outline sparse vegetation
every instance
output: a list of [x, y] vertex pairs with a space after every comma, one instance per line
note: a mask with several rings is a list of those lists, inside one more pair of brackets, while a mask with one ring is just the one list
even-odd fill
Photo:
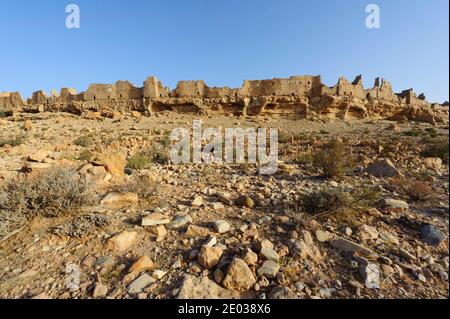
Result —
[[7, 145], [14, 147], [18, 146], [24, 143], [26, 139], [26, 135], [24, 134], [20, 134], [2, 139], [0, 137], [0, 147], [3, 147]]
[[123, 193], [129, 192], [138, 194], [140, 201], [147, 204], [153, 203], [158, 197], [158, 188], [156, 183], [148, 176], [142, 175], [144, 176], [134, 176], [124, 183], [118, 183], [111, 186], [110, 191], [114, 192]]
[[313, 154], [313, 161], [315, 166], [323, 170], [323, 171], [328, 177], [335, 178], [339, 178], [345, 175], [354, 165], [354, 159], [350, 147], [344, 142], [334, 140], [322, 146], [324, 147]]
[[429, 138], [422, 141], [426, 144], [427, 144], [426, 148], [421, 152], [421, 156], [424, 157], [436, 157], [440, 158], [444, 161], [448, 161], [449, 159], [449, 143], [448, 138], [446, 139], [431, 139]]
[[396, 190], [401, 192], [408, 196], [412, 201], [420, 202], [425, 201], [432, 198], [434, 193], [432, 188], [430, 187], [428, 183], [422, 180], [410, 180], [403, 178], [396, 178], [391, 183], [396, 189]]
[[134, 169], [138, 170], [148, 168], [153, 162], [152, 157], [145, 153], [141, 152], [134, 155], [128, 160], [127, 165], [128, 168]]
[[88, 147], [91, 146], [92, 142], [93, 142], [93, 138], [89, 135], [84, 135], [75, 139], [73, 143], [78, 146], [84, 147]]
[[0, 190], [0, 210], [6, 211], [13, 215], [22, 215], [28, 218], [38, 215], [49, 217], [58, 216], [62, 214], [69, 213], [79, 208], [92, 202], [93, 198], [89, 185], [79, 177], [73, 169], [67, 168], [56, 168], [36, 175], [20, 179], [6, 184]]
[[78, 160], [89, 162], [90, 161], [94, 158], [94, 154], [89, 150], [84, 150], [80, 152], [78, 156]]

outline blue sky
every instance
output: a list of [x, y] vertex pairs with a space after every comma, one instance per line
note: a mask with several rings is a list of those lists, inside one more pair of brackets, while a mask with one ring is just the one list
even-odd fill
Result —
[[[86, 90], [90, 83], [111, 83], [123, 79], [140, 86], [148, 75], [156, 75], [169, 87], [174, 88], [178, 80], [203, 79], [210, 86], [240, 87], [244, 79], [261, 79], [305, 74], [322, 75], [323, 82], [330, 86], [334, 85], [341, 74], [350, 80], [362, 73], [366, 87], [372, 87], [375, 77], [383, 77], [392, 82], [395, 92], [413, 87], [417, 93], [424, 92], [430, 101], [442, 102], [449, 99], [449, 0], [317, 0], [313, 1], [289, 0], [83, 0], [62, 1], [58, 0], [0, 0], [0, 91], [20, 91], [25, 98], [38, 88], [49, 92], [51, 88], [73, 87], [80, 91]], [[68, 3], [77, 3], [81, 10], [81, 28], [69, 30], [65, 26], [66, 15], [65, 8]], [[367, 29], [365, 6], [370, 3], [379, 4], [381, 11], [381, 29]]]

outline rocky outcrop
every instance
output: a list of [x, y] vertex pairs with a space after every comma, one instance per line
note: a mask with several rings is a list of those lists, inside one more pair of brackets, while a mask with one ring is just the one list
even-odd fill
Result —
[[257, 80], [245, 80], [241, 88], [210, 87], [203, 81], [180, 81], [173, 91], [167, 88], [154, 76], [148, 77], [140, 88], [127, 81], [119, 81], [114, 84], [91, 84], [86, 92], [78, 94], [72, 89], [62, 89], [60, 94], [53, 92], [49, 98], [43, 91], [36, 91], [25, 104], [17, 93], [0, 93], [0, 109], [5, 108], [37, 112], [46, 111], [63, 111], [78, 114], [97, 112], [103, 116], [112, 117], [114, 113], [138, 111], [149, 115], [164, 111], [210, 115], [219, 114], [253, 116], [257, 115], [286, 116], [297, 118], [328, 120], [339, 119], [349, 120], [358, 119], [380, 119], [405, 120], [430, 123], [431, 124], [448, 123], [448, 106], [428, 103], [423, 93], [418, 96], [410, 89], [397, 94], [393, 92], [391, 84], [383, 79], [376, 78], [373, 88], [367, 89], [363, 87], [362, 75], [358, 75], [352, 83], [342, 76], [334, 87], [329, 87], [323, 84], [320, 76], [295, 76], [285, 79]]

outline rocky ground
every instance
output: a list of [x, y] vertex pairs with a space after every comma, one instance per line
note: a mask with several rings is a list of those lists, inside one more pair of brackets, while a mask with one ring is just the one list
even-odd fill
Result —
[[[191, 128], [195, 115], [164, 113], [149, 118], [135, 114], [109, 119], [82, 117], [61, 113], [22, 114], [0, 119], [0, 259], [0, 297], [5, 298], [386, 298], [448, 298], [449, 238], [448, 127], [425, 124], [381, 121], [338, 121], [327, 123], [264, 117], [232, 117], [218, 116], [203, 119], [205, 127], [276, 127], [280, 129], [280, 162], [278, 172], [271, 176], [259, 175], [257, 166], [250, 164], [215, 165], [209, 164], [175, 165], [165, 162], [164, 150], [167, 133], [174, 127]], [[314, 158], [331, 141], [348, 146], [334, 153], [336, 162], [354, 159], [342, 175], [328, 177]], [[63, 168], [72, 168], [73, 185], [64, 180], [58, 172]], [[73, 196], [82, 181], [87, 198]], [[447, 149], [442, 151], [442, 140]]]

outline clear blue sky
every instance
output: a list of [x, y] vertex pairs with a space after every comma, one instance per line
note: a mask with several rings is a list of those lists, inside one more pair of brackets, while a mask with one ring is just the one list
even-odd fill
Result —
[[[63, 1], [59, 0], [0, 0], [0, 91], [20, 91], [25, 98], [33, 91], [43, 89], [48, 93], [52, 88], [73, 87], [80, 91], [86, 90], [90, 83], [112, 83], [122, 78], [140, 86], [148, 75], [156, 75], [169, 87], [174, 88], [178, 80], [204, 79], [208, 85], [240, 87], [244, 79], [260, 79], [307, 74], [320, 74], [327, 85], [334, 85], [341, 74], [351, 80], [358, 74], [363, 74], [366, 86], [372, 87], [375, 76], [381, 76], [392, 82], [395, 92], [413, 87], [417, 93], [425, 92], [428, 100], [442, 102], [449, 99], [449, 0], [316, 0], [312, 1], [290, 0], [84, 0]], [[377, 3], [381, 9], [381, 29], [371, 31], [365, 27], [365, 6], [370, 3]], [[65, 6], [70, 3], [79, 4], [81, 11], [81, 29], [71, 31], [65, 27]]]

